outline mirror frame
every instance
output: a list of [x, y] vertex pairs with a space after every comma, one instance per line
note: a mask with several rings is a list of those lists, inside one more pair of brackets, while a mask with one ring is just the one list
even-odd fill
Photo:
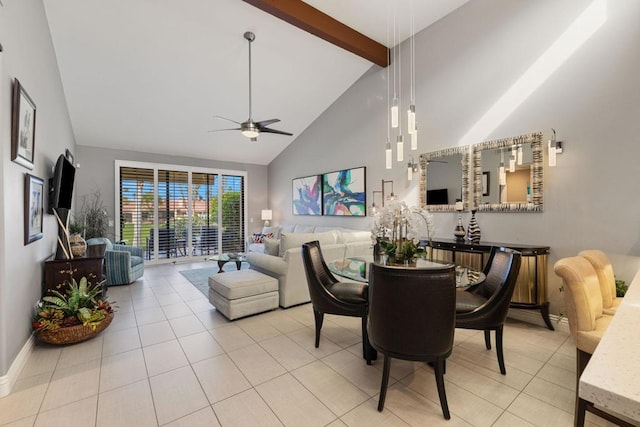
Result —
[[431, 160], [453, 155], [462, 154], [462, 174], [461, 179], [464, 210], [468, 210], [470, 202], [470, 188], [469, 184], [470, 160], [470, 146], [459, 146], [421, 154], [419, 159], [421, 168], [420, 177], [420, 207], [431, 212], [455, 212], [455, 204], [430, 205], [426, 205], [427, 175], [428, 162]]
[[[543, 177], [544, 164], [543, 153], [542, 132], [483, 142], [473, 146], [473, 193], [474, 191], [473, 204], [475, 210], [486, 212], [543, 212]], [[482, 151], [503, 148], [509, 148], [515, 145], [526, 144], [531, 144], [532, 150], [532, 172], [531, 201], [526, 203], [498, 203], [494, 204], [482, 203]]]

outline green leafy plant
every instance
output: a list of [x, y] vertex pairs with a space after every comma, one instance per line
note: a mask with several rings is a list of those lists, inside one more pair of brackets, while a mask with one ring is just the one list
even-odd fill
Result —
[[102, 291], [102, 282], [92, 286], [88, 286], [87, 277], [82, 277], [79, 284], [72, 278], [70, 282], [66, 280], [59, 288], [66, 285], [68, 289], [63, 293], [57, 290], [51, 291], [52, 295], [44, 296], [36, 307], [36, 313], [33, 323], [33, 327], [36, 332], [55, 329], [62, 327], [81, 325], [89, 326], [95, 329], [108, 315], [114, 311], [109, 302], [99, 298]]
[[615, 279], [616, 293], [616, 297], [624, 297], [628, 289], [628, 286], [624, 280]]
[[419, 247], [412, 239], [402, 239], [401, 241], [397, 241], [380, 240], [380, 250], [389, 257], [392, 262], [397, 262], [412, 261], [414, 258], [424, 256], [426, 250], [422, 247]]

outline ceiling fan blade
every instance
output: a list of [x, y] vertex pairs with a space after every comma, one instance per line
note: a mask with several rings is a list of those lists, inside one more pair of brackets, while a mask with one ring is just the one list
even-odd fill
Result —
[[241, 128], [228, 128], [226, 129], [220, 129], [210, 130], [207, 132], [216, 132], [220, 131], [237, 130], [241, 130]]
[[216, 115], [215, 114], [214, 118], [225, 120], [240, 125], [241, 123], [231, 119]]
[[264, 127], [266, 128], [261, 128], [260, 131], [266, 133], [271, 133], [285, 135], [291, 136], [294, 134], [287, 132], [278, 130]]
[[257, 122], [256, 121], [256, 125], [260, 127], [264, 127], [274, 123], [280, 122], [280, 119], [276, 119], [278, 118], [274, 119], [265, 120]]

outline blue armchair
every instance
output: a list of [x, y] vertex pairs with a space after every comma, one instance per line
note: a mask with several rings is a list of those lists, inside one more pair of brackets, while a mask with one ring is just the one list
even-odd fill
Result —
[[144, 248], [118, 244], [113, 244], [108, 238], [93, 238], [86, 241], [87, 245], [98, 244], [106, 244], [105, 263], [107, 286], [122, 285], [132, 283], [142, 276], [144, 272]]

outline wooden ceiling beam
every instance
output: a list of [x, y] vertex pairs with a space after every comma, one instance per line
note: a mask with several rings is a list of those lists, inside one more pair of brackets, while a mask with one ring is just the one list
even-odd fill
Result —
[[377, 42], [349, 27], [301, 0], [242, 0], [301, 29], [317, 36], [331, 43], [366, 59], [384, 68], [389, 65], [389, 48]]

